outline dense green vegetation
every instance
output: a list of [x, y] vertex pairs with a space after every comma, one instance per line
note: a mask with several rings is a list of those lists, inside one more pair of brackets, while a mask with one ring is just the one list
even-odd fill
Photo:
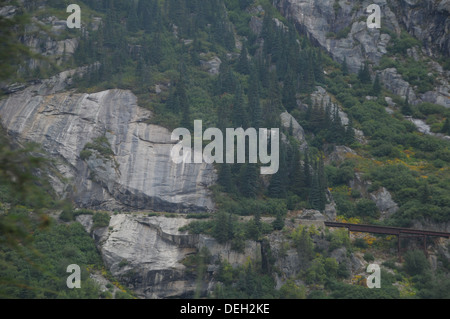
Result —
[[[447, 170], [442, 171], [450, 159], [449, 142], [418, 133], [412, 123], [403, 119], [402, 113], [425, 119], [435, 132], [448, 132], [448, 111], [444, 108], [429, 104], [413, 106], [394, 97], [399, 107], [394, 116], [385, 112], [386, 103], [382, 97], [384, 92], [378, 76], [372, 80], [368, 63], [362, 65], [358, 74], [349, 74], [346, 64], [338, 65], [320, 50], [312, 46], [306, 37], [298, 34], [294, 27], [265, 1], [259, 1], [265, 11], [256, 15], [262, 22], [262, 34], [256, 35], [249, 27], [250, 13], [244, 9], [253, 3], [212, 0], [206, 5], [197, 1], [141, 1], [132, 2], [110, 1], [106, 2], [84, 1], [90, 19], [95, 15], [101, 16], [104, 21], [96, 31], [80, 32], [81, 42], [73, 58], [66, 61], [65, 67], [89, 66], [89, 70], [84, 77], [74, 82], [79, 90], [92, 92], [113, 87], [131, 89], [139, 98], [139, 104], [154, 111], [153, 122], [173, 128], [180, 126], [191, 128], [195, 119], [202, 119], [205, 127], [280, 127], [279, 114], [285, 110], [290, 112], [306, 131], [309, 148], [307, 152], [299, 152], [297, 143], [289, 129], [282, 130], [290, 142], [281, 146], [280, 167], [278, 173], [270, 177], [268, 187], [258, 173], [259, 164], [240, 164], [218, 165], [219, 185], [216, 192], [220, 209], [228, 213], [255, 214], [252, 206], [271, 205], [271, 199], [281, 200], [288, 209], [311, 208], [323, 210], [328, 200], [326, 193], [331, 188], [347, 185], [353, 176], [351, 171], [361, 170], [374, 185], [386, 187], [400, 204], [401, 212], [393, 223], [406, 226], [412, 218], [421, 218], [417, 211], [426, 210], [432, 219], [444, 221], [449, 219]], [[412, 84], [418, 86], [420, 92], [428, 91], [433, 82], [428, 80], [426, 65], [404, 58], [407, 50], [417, 45], [417, 40], [403, 32], [390, 49], [379, 67], [394, 66]], [[350, 145], [363, 159], [373, 158], [378, 165], [371, 165], [357, 158], [325, 167], [324, 160], [333, 145]], [[310, 96], [316, 85], [321, 85], [336, 98], [348, 115], [350, 122], [343, 126], [337, 110], [330, 105], [312, 105]], [[365, 210], [364, 202], [354, 194], [349, 197], [336, 192], [342, 216], [351, 216]], [[94, 149], [105, 156], [112, 154], [107, 141], [98, 140], [88, 144], [80, 155], [86, 160]], [[406, 198], [415, 198], [412, 189], [421, 186], [435, 195], [427, 201], [413, 203]], [[203, 65], [214, 56], [221, 59], [219, 75], [211, 76]], [[353, 128], [361, 129], [369, 141], [367, 145], [357, 143]], [[297, 108], [297, 99], [311, 106], [304, 110]], [[276, 216], [268, 207], [260, 213]], [[285, 27], [277, 27], [274, 17], [283, 22]], [[376, 218], [377, 212], [366, 212], [367, 217]], [[238, 39], [243, 44], [240, 51], [234, 44]], [[161, 92], [156, 93], [154, 85], [159, 85]], [[252, 199], [258, 203], [248, 206]], [[396, 186], [389, 182], [389, 178], [396, 182]], [[365, 96], [376, 96], [368, 101]], [[393, 36], [393, 31], [383, 30]], [[386, 174], [392, 168], [393, 175]]]
[[[211, 235], [221, 243], [230, 243], [233, 249], [243, 252], [246, 240], [264, 241], [273, 231], [286, 231], [285, 219], [289, 210], [314, 209], [323, 211], [332, 197], [336, 203], [338, 215], [370, 223], [410, 226], [413, 220], [428, 219], [435, 222], [448, 222], [450, 218], [449, 141], [420, 133], [404, 116], [412, 116], [426, 121], [434, 133], [450, 134], [450, 110], [428, 103], [412, 105], [386, 91], [378, 77], [372, 77], [370, 70], [394, 67], [420, 94], [429, 91], [435, 84], [426, 64], [417, 62], [407, 55], [407, 50], [419, 46], [420, 42], [406, 33], [396, 36], [394, 31], [381, 29], [395, 38], [378, 67], [364, 63], [357, 74], [350, 74], [345, 60], [341, 66], [298, 32], [293, 24], [278, 13], [269, 1], [203, 0], [169, 0], [105, 1], [79, 0], [87, 22], [98, 15], [103, 21], [97, 29], [70, 30], [59, 37], [78, 35], [80, 43], [73, 57], [65, 57], [61, 66], [47, 64], [30, 73], [26, 68], [14, 79], [24, 81], [51, 75], [63, 69], [85, 66], [89, 69], [84, 76], [75, 78], [73, 88], [83, 92], [93, 92], [113, 88], [131, 89], [139, 98], [139, 105], [152, 110], [155, 116], [150, 121], [171, 129], [181, 126], [191, 129], [195, 119], [202, 119], [205, 127], [280, 128], [280, 112], [288, 111], [304, 127], [309, 148], [302, 152], [291, 128], [281, 129], [288, 142], [281, 145], [279, 171], [276, 175], [263, 177], [259, 173], [260, 164], [235, 164], [217, 165], [219, 180], [212, 190], [218, 209], [211, 219], [200, 216], [182, 230]], [[17, 278], [0, 285], [0, 294], [10, 297], [52, 298], [56, 297], [95, 298], [99, 296], [97, 288], [89, 280], [82, 290], [60, 292], [66, 276], [63, 267], [68, 258], [76, 260], [83, 269], [100, 266], [100, 260], [91, 241], [74, 220], [78, 214], [93, 214], [94, 228], [108, 226], [109, 213], [74, 211], [68, 206], [54, 200], [44, 192], [49, 189], [44, 179], [34, 178], [33, 171], [43, 160], [41, 156], [29, 156], [30, 149], [14, 152], [3, 139], [0, 145], [0, 208], [4, 213], [0, 221], [2, 243], [8, 243], [0, 251], [3, 268], [1, 278]], [[392, 283], [412, 280], [416, 297], [448, 297], [448, 267], [432, 273], [419, 251], [405, 255], [405, 267], [383, 272], [384, 284], [382, 290], [371, 290], [349, 283], [349, 270], [330, 256], [334, 249], [345, 247], [348, 251], [369, 249], [364, 255], [366, 262], [372, 261], [377, 250], [362, 240], [352, 242], [343, 232], [322, 233], [300, 228], [288, 234], [293, 246], [303, 258], [298, 277], [289, 279], [278, 291], [271, 273], [276, 270], [269, 254], [265, 263], [250, 260], [242, 267], [234, 268], [225, 262], [221, 262], [218, 281], [222, 282], [211, 297], [222, 298], [393, 298], [406, 297]], [[32, 55], [15, 40], [27, 16], [11, 20], [0, 19], [2, 46], [0, 79], [9, 78], [16, 58]], [[372, 183], [368, 191], [373, 192], [385, 186], [399, 206], [399, 212], [382, 222], [376, 204], [349, 186], [356, 173]], [[312, 102], [311, 95], [319, 85], [325, 88], [348, 116], [350, 122], [344, 126], [337, 107]], [[85, 146], [80, 155], [86, 161], [94, 152], [110, 158], [113, 154], [107, 139], [102, 136]], [[23, 8], [32, 16], [61, 15], [68, 3], [48, 0], [49, 10], [43, 12], [36, 8]], [[205, 276], [206, 253], [202, 252], [185, 262], [200, 280]], [[350, 146], [356, 153], [339, 162], [326, 163], [327, 157], [338, 145]], [[58, 224], [41, 212], [50, 208], [63, 210]], [[261, 34], [255, 34], [248, 25], [253, 14], [262, 21]], [[218, 57], [221, 62], [218, 75], [208, 73], [208, 61]], [[21, 227], [34, 210], [44, 228], [40, 228], [37, 220], [33, 220], [26, 230]], [[396, 104], [392, 114], [386, 112], [385, 96], [390, 96]], [[245, 9], [261, 4], [265, 12], [252, 13]], [[346, 38], [348, 27], [329, 37]], [[361, 130], [368, 142], [357, 139], [354, 129]], [[34, 243], [17, 251], [17, 241]], [[273, 223], [264, 223], [261, 217], [274, 217]], [[300, 108], [297, 100], [308, 106]], [[273, 17], [284, 24], [279, 27]], [[83, 279], [87, 279], [87, 271], [83, 270]], [[334, 9], [340, 10], [337, 0]]]
[[[65, 208], [66, 203], [53, 200], [48, 191], [47, 183], [44, 179], [36, 177], [35, 173], [37, 168], [46, 170], [46, 163], [42, 157], [28, 154], [32, 149], [13, 150], [7, 143], [2, 131], [0, 138], [0, 173], [2, 177], [0, 191], [1, 200], [0, 231], [0, 261], [0, 297], [14, 298], [98, 298], [100, 292], [98, 288], [89, 278], [87, 267], [101, 268], [101, 258], [92, 240], [79, 223], [67, 224], [59, 224], [48, 215], [48, 210]], [[66, 280], [69, 275], [66, 271], [67, 266], [74, 263], [79, 265], [82, 271], [81, 276], [83, 283], [81, 289], [67, 290]]]
[[[47, 298], [84, 298], [95, 299], [100, 297], [100, 289], [89, 277], [88, 267], [101, 269], [102, 261], [93, 241], [79, 223], [75, 223], [67, 225], [51, 222], [50, 226], [43, 229], [39, 228], [37, 223], [32, 221], [30, 228], [32, 234], [30, 239], [32, 243], [28, 246], [11, 248], [5, 247], [0, 248], [1, 262], [1, 278], [0, 293], [1, 297], [16, 298]], [[76, 264], [81, 267], [81, 289], [68, 289], [66, 285], [66, 279], [71, 274], [67, 272], [67, 265]], [[25, 218], [30, 214], [28, 210], [15, 210], [8, 213], [8, 217]]]

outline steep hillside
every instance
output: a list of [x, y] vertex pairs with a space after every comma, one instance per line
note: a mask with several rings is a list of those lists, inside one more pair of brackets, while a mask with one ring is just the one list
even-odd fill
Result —
[[[420, 251], [421, 243], [412, 239], [403, 241], [403, 261], [398, 263], [396, 238], [341, 231], [325, 227], [324, 221], [331, 221], [396, 226], [450, 232], [450, 92], [449, 1], [372, 1], [210, 0], [80, 1], [82, 29], [67, 29], [67, 6], [60, 1], [43, 1], [1, 2], [0, 24], [10, 27], [11, 32], [1, 31], [5, 47], [21, 59], [2, 54], [0, 122], [3, 129], [1, 146], [6, 155], [31, 143], [38, 144], [29, 160], [47, 158], [45, 167], [32, 167], [33, 182], [52, 195], [42, 204], [25, 191], [25, 199], [12, 196], [21, 163], [10, 162], [7, 156], [0, 157], [2, 225], [9, 225], [8, 216], [25, 216], [32, 211], [52, 212], [52, 220], [67, 227], [83, 226], [94, 241], [110, 277], [116, 278], [139, 298], [215, 297], [220, 298], [319, 298], [386, 297], [448, 298], [450, 254], [448, 240], [428, 240], [427, 257]], [[193, 131], [195, 120], [202, 120], [203, 128], [280, 128], [279, 170], [273, 175], [260, 175], [261, 161], [253, 164], [247, 156], [245, 163], [177, 164], [171, 160], [172, 132], [177, 126]], [[382, 266], [383, 286], [381, 290], [366, 288], [366, 267], [371, 262]], [[60, 258], [62, 263], [76, 255], [94, 276], [102, 272], [101, 266], [89, 267], [97, 258], [81, 249]], [[381, 29], [368, 29], [366, 8], [373, 2], [381, 7]], [[14, 266], [4, 276], [14, 276], [20, 257], [8, 259]], [[5, 289], [3, 293], [16, 297], [24, 292]], [[108, 288], [103, 284], [103, 297], [111, 297]], [[9, 246], [2, 254], [11, 254]]]

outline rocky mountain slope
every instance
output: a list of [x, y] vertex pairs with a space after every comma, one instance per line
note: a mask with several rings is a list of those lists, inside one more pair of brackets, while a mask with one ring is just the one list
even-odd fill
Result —
[[[300, 31], [305, 33], [314, 41], [328, 52], [338, 63], [343, 63], [345, 59], [349, 69], [356, 73], [367, 60], [375, 67], [379, 65], [384, 55], [388, 53], [389, 46], [400, 40], [392, 35], [400, 36], [404, 27], [409, 34], [420, 40], [421, 46], [412, 47], [407, 52], [418, 62], [423, 61], [429, 64], [430, 72], [434, 72], [439, 84], [431, 91], [419, 93], [415, 87], [404, 80], [394, 67], [376, 71], [380, 76], [385, 86], [394, 93], [404, 98], [408, 97], [410, 103], [430, 102], [450, 107], [450, 87], [448, 82], [449, 72], [444, 70], [435, 61], [427, 61], [429, 57], [443, 56], [448, 58], [450, 53], [450, 41], [448, 35], [450, 20], [450, 1], [436, 1], [432, 0], [422, 1], [358, 1], [340, 1], [278, 0], [276, 6], [284, 16], [294, 21]], [[381, 6], [381, 29], [368, 29], [367, 20], [370, 14], [365, 11], [371, 3]]]
[[[0, 100], [0, 123], [6, 130], [13, 144], [37, 143], [53, 162], [48, 178], [59, 197], [71, 200], [75, 207], [109, 211], [110, 220], [108, 226], [92, 229], [93, 215], [81, 215], [76, 218], [94, 239], [109, 272], [140, 298], [179, 298], [210, 295], [214, 292], [227, 262], [236, 269], [248, 265], [255, 262], [274, 278], [277, 290], [293, 280], [297, 286], [305, 285], [307, 279], [323, 288], [323, 280], [318, 278], [326, 263], [337, 273], [340, 264], [349, 284], [357, 276], [365, 276], [365, 267], [371, 259], [358, 249], [352, 250], [345, 234], [329, 232], [323, 224], [324, 220], [336, 220], [337, 208], [330, 189], [326, 188], [327, 204], [322, 212], [309, 209], [292, 209], [283, 218], [284, 228], [273, 230], [274, 216], [261, 218], [271, 230], [264, 234], [264, 239], [243, 239], [249, 230], [235, 229], [233, 235], [242, 242], [239, 250], [233, 242], [221, 242], [213, 236], [184, 230], [193, 221], [181, 215], [148, 214], [148, 211], [185, 213], [217, 211], [210, 186], [217, 186], [218, 174], [212, 164], [176, 164], [171, 161], [170, 152], [174, 144], [170, 130], [162, 125], [154, 124], [160, 117], [146, 107], [139, 106], [138, 97], [129, 89], [109, 89], [93, 92], [73, 89], [79, 79], [100, 68], [100, 61], [86, 66], [60, 72], [47, 79], [41, 78], [25, 83], [9, 83], [2, 85], [6, 96]], [[298, 31], [331, 56], [339, 65], [346, 63], [350, 72], [357, 73], [367, 60], [373, 80], [378, 75], [389, 95], [405, 99], [414, 105], [429, 101], [450, 109], [449, 72], [441, 65], [449, 56], [450, 0], [412, 0], [386, 1], [350, 0], [276, 0], [273, 4], [285, 18], [293, 22]], [[293, 114], [285, 111], [274, 116], [284, 130], [282, 142], [289, 146], [293, 137], [302, 153], [319, 146], [309, 145], [307, 139], [313, 135], [302, 127], [293, 115], [310, 110], [316, 105], [329, 106], [344, 128], [350, 126], [350, 117], [334, 96], [324, 86], [314, 85], [306, 104], [303, 93], [294, 95]], [[51, 15], [41, 19], [33, 19], [33, 23], [47, 23], [56, 37], [68, 37], [60, 41], [39, 32], [33, 26], [22, 40], [35, 51], [47, 56], [59, 65], [71, 59], [81, 42], [80, 37], [64, 33], [64, 20]], [[378, 211], [377, 221], [388, 219], [399, 211], [399, 205], [386, 187], [371, 188], [372, 183], [358, 171], [348, 179], [349, 196], [371, 200]], [[160, 82], [144, 89], [144, 96], [168, 102], [178, 92], [174, 87], [175, 70], [170, 70]], [[207, 77], [222, 77], [225, 84], [225, 58], [209, 53], [196, 56], [189, 51], [190, 59], [204, 68]], [[405, 59], [416, 65], [423, 65], [433, 82], [425, 90], [404, 75]], [[325, 154], [325, 164], [338, 166], [350, 158], [361, 156], [349, 146], [333, 145]], [[372, 3], [380, 5], [382, 12], [382, 29], [367, 29], [365, 8]], [[246, 10], [253, 15], [246, 26], [253, 31], [255, 37], [263, 33], [264, 11], [260, 5]], [[303, 258], [307, 254], [295, 234], [311, 224], [308, 235], [317, 252], [307, 263]], [[432, 247], [431, 258], [435, 267], [446, 263], [437, 259], [438, 252], [449, 259], [448, 245], [439, 242]], [[450, 231], [450, 222], [414, 221], [414, 227]], [[370, 137], [365, 137], [362, 130], [352, 128], [356, 141], [370, 160], [372, 156], [364, 151], [370, 146]], [[384, 241], [383, 254], [376, 262], [380, 264], [395, 257], [395, 247]], [[397, 42], [409, 35], [414, 40], [400, 56], [392, 53]], [[238, 36], [235, 48], [223, 55], [236, 58], [246, 39]], [[144, 49], [138, 45], [131, 45], [125, 49], [130, 55], [142, 53]], [[47, 66], [44, 62], [30, 59], [28, 66], [31, 70]], [[102, 19], [94, 14], [90, 18], [90, 28], [97, 29]], [[0, 9], [1, 16], [15, 15], [14, 5]], [[389, 96], [385, 96], [387, 113], [398, 107]], [[251, 228], [256, 218], [239, 216], [239, 221]], [[205, 109], [209, 101], [199, 94], [196, 101]], [[194, 40], [180, 38], [177, 33], [175, 38], [188, 47]], [[255, 52], [264, 50], [264, 39], [259, 39]], [[252, 215], [258, 209], [256, 204], [249, 207], [245, 215]], [[364, 246], [366, 238], [355, 236], [351, 240], [360, 239], [359, 244]], [[223, 93], [225, 107], [230, 93]], [[270, 184], [267, 178], [262, 180], [263, 188]], [[285, 27], [279, 19], [274, 18], [277, 26]], [[230, 209], [239, 210], [243, 200]], [[225, 108], [217, 117], [231, 111]], [[156, 73], [157, 65], [147, 68]], [[366, 95], [365, 101], [378, 98]], [[197, 116], [203, 111], [196, 108]]]
[[[151, 112], [138, 107], [136, 95], [127, 90], [111, 90], [90, 94], [81, 94], [68, 91], [67, 87], [75, 73], [84, 70], [73, 70], [64, 72], [50, 79], [28, 87], [11, 95], [0, 103], [0, 116], [2, 124], [17, 143], [35, 142], [56, 161], [57, 173], [50, 177], [57, 193], [63, 197], [69, 196], [80, 207], [114, 210], [128, 210], [151, 209], [163, 211], [209, 211], [215, 208], [207, 188], [216, 180], [216, 173], [211, 165], [203, 164], [176, 164], [171, 160], [170, 153], [175, 141], [171, 141], [171, 132], [165, 128], [155, 125], [145, 124], [152, 116]], [[97, 141], [93, 146], [91, 150], [85, 148], [87, 144]], [[82, 159], [80, 155], [85, 149], [87, 156]]]

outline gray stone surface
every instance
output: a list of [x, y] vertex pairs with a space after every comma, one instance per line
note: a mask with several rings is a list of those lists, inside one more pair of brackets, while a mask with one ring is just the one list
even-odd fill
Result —
[[[56, 176], [51, 176], [56, 190], [62, 195], [70, 196], [80, 207], [94, 207], [112, 210], [119, 209], [150, 209], [168, 211], [208, 211], [215, 208], [207, 188], [216, 181], [216, 174], [212, 166], [207, 164], [174, 164], [169, 156], [174, 142], [170, 141], [171, 133], [163, 127], [144, 123], [152, 116], [151, 112], [138, 106], [136, 96], [127, 90], [111, 90], [90, 94], [63, 91], [76, 71], [72, 70], [64, 72], [55, 77], [17, 92], [0, 102], [0, 116], [2, 124], [16, 141], [38, 143], [53, 159], [57, 159], [56, 167], [62, 177], [71, 182], [66, 184]], [[106, 136], [113, 152], [113, 157], [104, 157], [95, 153], [85, 161], [80, 158], [80, 153], [86, 144], [101, 136]], [[65, 188], [69, 184], [74, 185], [69, 189]]]
[[[205, 249], [211, 257], [210, 262], [207, 266], [207, 274], [217, 272], [217, 261], [227, 261], [234, 267], [244, 264], [250, 258], [254, 260], [260, 260], [260, 244], [253, 241], [245, 241], [244, 252], [237, 252], [231, 249], [231, 244], [220, 244], [213, 238], [203, 235], [192, 235], [185, 232], [180, 232], [179, 229], [193, 221], [182, 217], [148, 216], [141, 214], [113, 214], [108, 227], [93, 230], [92, 233], [107, 268], [115, 278], [119, 279], [121, 283], [135, 292], [138, 297], [151, 299], [192, 297], [197, 291], [203, 294], [213, 291], [215, 283], [212, 277], [205, 280], [209, 283], [198, 291], [198, 287], [194, 268], [194, 273], [183, 263], [189, 256]], [[92, 215], [77, 216], [77, 221], [83, 224], [87, 231], [91, 231]]]
[[397, 204], [392, 198], [391, 194], [390, 193], [386, 188], [382, 187], [382, 188], [374, 192], [370, 193], [370, 197], [375, 203], [377, 207], [380, 211], [382, 215], [383, 218], [387, 218], [398, 211], [399, 208]]
[[301, 126], [293, 116], [287, 112], [283, 112], [280, 116], [282, 128], [283, 127], [289, 130], [292, 124], [292, 131], [294, 138], [298, 140], [300, 143], [300, 147], [301, 149], [305, 149], [307, 147], [307, 143], [305, 134], [304, 130]]
[[[294, 21], [300, 31], [306, 34], [314, 42], [329, 52], [332, 57], [341, 64], [346, 59], [348, 67], [351, 72], [357, 72], [366, 60], [374, 65], [378, 65], [392, 40], [391, 36], [383, 30], [389, 30], [399, 36], [403, 27], [412, 35], [419, 39], [423, 45], [422, 53], [417, 47], [409, 49], [408, 54], [420, 63], [426, 63], [423, 54], [429, 57], [437, 57], [441, 54], [448, 57], [450, 53], [450, 39], [448, 32], [450, 25], [449, 13], [450, 9], [450, 0], [437, 1], [431, 0], [402, 0], [396, 1], [376, 0], [354, 0], [344, 1], [314, 0], [278, 0], [276, 5], [284, 16]], [[448, 74], [439, 66], [434, 68], [440, 74], [436, 79], [440, 84], [431, 91], [419, 94], [398, 73], [394, 68], [378, 71], [384, 84], [388, 90], [403, 97], [408, 96], [410, 103], [415, 104], [423, 102], [430, 102], [450, 107], [450, 87], [448, 81]], [[368, 14], [365, 9], [371, 4], [376, 4], [380, 6], [382, 18], [382, 29], [368, 29], [367, 24]], [[331, 36], [337, 34], [343, 30], [349, 31], [341, 37]]]

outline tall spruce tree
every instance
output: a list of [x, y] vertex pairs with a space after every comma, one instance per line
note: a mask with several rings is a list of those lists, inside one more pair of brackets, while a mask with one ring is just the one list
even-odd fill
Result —
[[369, 68], [367, 60], [363, 65], [362, 64], [358, 73], [358, 78], [361, 82], [363, 84], [367, 84], [371, 82], [371, 78]]
[[289, 175], [289, 191], [296, 195], [304, 198], [306, 185], [305, 180], [305, 175], [304, 169], [301, 163], [300, 152], [297, 147], [295, 150], [294, 148], [293, 162], [291, 171]]
[[234, 187], [232, 177], [230, 164], [225, 163], [220, 166], [220, 169], [218, 179], [218, 183], [222, 186], [223, 186], [224, 191], [229, 193], [233, 191]]
[[411, 106], [410, 106], [408, 97], [407, 96], [402, 106], [401, 107], [401, 113], [404, 115], [408, 116], [412, 115], [413, 112]]
[[441, 130], [441, 133], [448, 135], [450, 135], [450, 122], [449, 118], [446, 118], [446, 119]]
[[256, 128], [260, 128], [262, 123], [262, 111], [260, 101], [260, 92], [258, 76], [256, 67], [252, 66], [251, 70], [249, 82], [248, 97], [248, 105], [250, 120], [250, 126]]
[[379, 96], [381, 93], [382, 88], [381, 85], [380, 79], [378, 74], [377, 74], [374, 81], [372, 89], [372, 94], [375, 96]]
[[296, 90], [296, 80], [294, 75], [292, 71], [289, 71], [287, 76], [284, 82], [282, 94], [282, 102], [287, 111], [290, 112], [297, 107]]
[[240, 184], [240, 188], [242, 195], [248, 198], [254, 198], [258, 195], [259, 181], [259, 170], [257, 164], [246, 163], [243, 167], [243, 172], [241, 173]]
[[136, 8], [133, 2], [131, 2], [129, 10], [128, 15], [126, 22], [127, 29], [128, 31], [133, 33], [138, 31], [139, 29], [139, 19], [136, 10]]
[[239, 57], [238, 61], [236, 65], [236, 71], [242, 74], [244, 74], [246, 75], [250, 73], [250, 64], [248, 58], [248, 52], [246, 43], [244, 43]]
[[355, 133], [353, 125], [353, 120], [350, 116], [349, 121], [349, 122], [346, 128], [345, 135], [345, 143], [346, 145], [350, 145], [354, 143], [356, 139], [355, 137]]
[[233, 103], [233, 123], [234, 127], [241, 127], [246, 128], [247, 124], [246, 107], [244, 98], [242, 88], [240, 84], [238, 84], [236, 90]]
[[344, 55], [344, 60], [342, 66], [342, 71], [343, 75], [348, 75], [349, 73], [347, 62], [347, 60], [345, 56]]
[[286, 160], [287, 154], [286, 155], [287, 150], [285, 145], [283, 143], [280, 145], [279, 162], [279, 167], [278, 172], [273, 175], [270, 182], [268, 189], [268, 193], [270, 197], [277, 198], [286, 198], [286, 189], [288, 180], [286, 179], [288, 178], [287, 173], [288, 173], [287, 168], [287, 164]]
[[325, 195], [323, 187], [323, 183], [322, 178], [318, 164], [317, 162], [316, 164], [316, 168], [314, 171], [312, 178], [312, 182], [310, 190], [309, 200], [310, 206], [314, 209], [321, 211], [323, 211], [325, 207]]

